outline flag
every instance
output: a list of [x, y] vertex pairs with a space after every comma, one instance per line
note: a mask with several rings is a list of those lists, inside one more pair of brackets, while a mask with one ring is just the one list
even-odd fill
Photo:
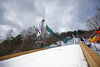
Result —
[[41, 32], [41, 22], [39, 25], [39, 32]]
[[39, 32], [43, 31], [42, 22], [39, 24]]
[[94, 36], [91, 40], [92, 43], [95, 39], [95, 38]]

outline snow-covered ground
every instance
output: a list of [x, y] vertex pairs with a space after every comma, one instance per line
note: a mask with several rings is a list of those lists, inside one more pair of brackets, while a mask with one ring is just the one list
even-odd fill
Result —
[[79, 44], [72, 44], [74, 45], [70, 45], [58, 47], [44, 50], [36, 52], [35, 52], [28, 54], [27, 54], [13, 58], [6, 60], [0, 61], [0, 67], [88, 67], [87, 64], [87, 63], [80, 47]]

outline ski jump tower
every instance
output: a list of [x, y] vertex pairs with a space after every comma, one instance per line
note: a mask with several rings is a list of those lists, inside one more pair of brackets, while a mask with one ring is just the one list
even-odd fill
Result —
[[41, 40], [43, 40], [46, 36], [46, 30], [44, 26], [44, 24], [45, 20], [43, 19], [42, 18], [41, 27], [41, 32], [40, 37], [41, 35]]

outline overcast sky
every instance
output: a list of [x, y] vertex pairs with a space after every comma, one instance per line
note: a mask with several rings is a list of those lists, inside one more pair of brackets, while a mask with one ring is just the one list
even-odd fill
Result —
[[43, 18], [47, 21], [44, 22], [56, 32], [60, 32], [72, 30], [85, 29], [86, 29], [86, 27], [85, 23], [86, 19], [92, 16], [96, 13], [96, 8], [100, 7], [100, 0], [0, 0], [0, 35], [2, 35], [7, 31], [10, 29], [14, 29], [15, 33], [18, 33], [23, 30], [33, 26], [33, 25], [38, 27], [39, 24], [42, 18]]

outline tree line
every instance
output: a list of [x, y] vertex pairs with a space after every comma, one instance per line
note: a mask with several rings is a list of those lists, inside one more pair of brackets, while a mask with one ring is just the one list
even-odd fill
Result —
[[[3, 41], [0, 45], [0, 56], [2, 56], [15, 53], [26, 51], [31, 50], [43, 48], [47, 46], [51, 46], [50, 45], [57, 42], [58, 41], [60, 41], [58, 39], [50, 34], [48, 34], [46, 38], [42, 40], [40, 40], [40, 36], [36, 36], [39, 34], [36, 32], [32, 32], [32, 31], [34, 29], [31, 28], [29, 29], [27, 31], [24, 30], [23, 32], [15, 37], [12, 36], [11, 30], [8, 32], [11, 32], [7, 34], [7, 36], [6, 40]], [[72, 37], [73, 36], [79, 38], [83, 35], [89, 35], [93, 32], [92, 31], [78, 30], [79, 31], [73, 31], [63, 32], [59, 35], [61, 36], [64, 37]], [[31, 30], [30, 29], [33, 29]]]

